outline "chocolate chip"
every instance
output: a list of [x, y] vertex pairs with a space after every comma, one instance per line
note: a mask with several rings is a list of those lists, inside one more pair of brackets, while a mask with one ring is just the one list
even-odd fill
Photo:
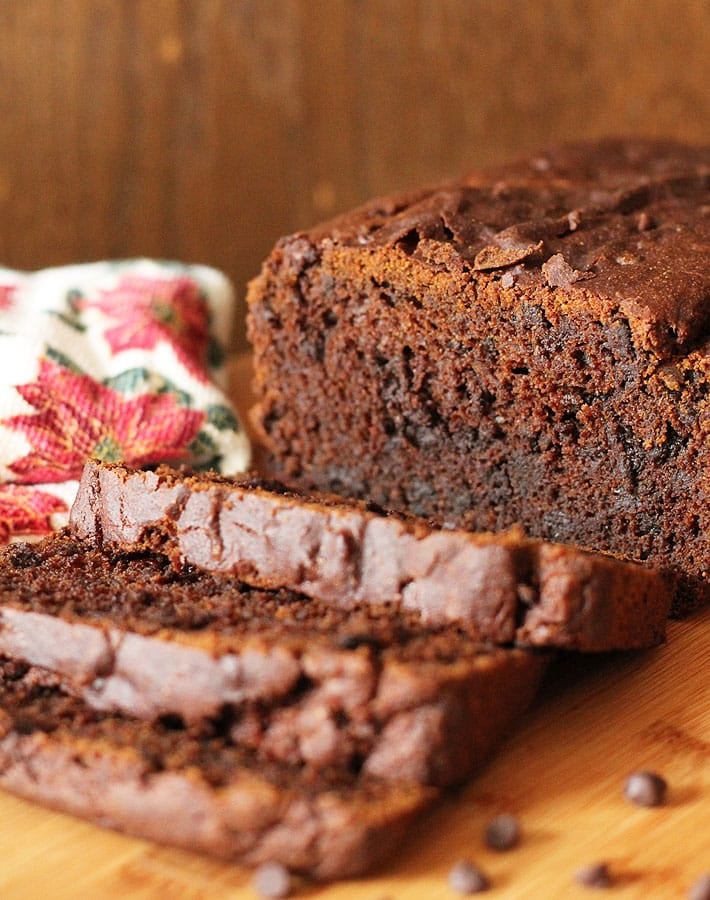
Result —
[[663, 805], [666, 799], [667, 783], [661, 776], [654, 772], [642, 770], [633, 773], [627, 778], [624, 791], [626, 798], [636, 805], [647, 807], [652, 807]]
[[700, 876], [693, 884], [690, 888], [687, 894], [687, 900], [710, 900], [710, 873], [707, 873]]
[[467, 895], [486, 891], [490, 885], [489, 880], [479, 868], [469, 861], [465, 860], [461, 860], [452, 867], [449, 873], [448, 880], [449, 887], [454, 891], [463, 895]]
[[275, 862], [269, 862], [261, 865], [255, 872], [253, 882], [254, 888], [261, 897], [268, 898], [285, 898], [291, 895], [292, 886], [290, 873], [282, 864]]
[[520, 824], [517, 818], [511, 814], [504, 813], [496, 816], [488, 823], [485, 832], [485, 841], [487, 846], [492, 849], [500, 851], [504, 851], [517, 846], [520, 841], [521, 833]]
[[607, 864], [603, 862], [597, 862], [582, 867], [577, 870], [575, 874], [575, 879], [578, 884], [588, 887], [602, 889], [612, 886], [612, 878]]

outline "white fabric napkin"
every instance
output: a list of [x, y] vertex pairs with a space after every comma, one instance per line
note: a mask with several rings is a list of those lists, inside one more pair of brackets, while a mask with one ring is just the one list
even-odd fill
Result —
[[248, 438], [226, 393], [225, 342], [230, 336], [234, 307], [232, 285], [221, 272], [206, 266], [143, 259], [65, 266], [29, 273], [0, 268], [0, 541], [45, 533], [65, 523], [84, 462], [89, 457], [143, 466], [161, 462], [182, 463], [232, 474], [247, 468], [251, 458]]

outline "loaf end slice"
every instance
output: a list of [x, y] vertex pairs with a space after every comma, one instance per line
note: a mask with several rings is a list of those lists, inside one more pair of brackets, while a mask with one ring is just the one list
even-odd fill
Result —
[[57, 687], [46, 686], [46, 675], [5, 660], [0, 689], [0, 787], [25, 798], [131, 835], [212, 855], [251, 866], [277, 861], [294, 871], [322, 880], [356, 876], [369, 871], [399, 848], [413, 820], [425, 810], [437, 792], [415, 784], [381, 782], [365, 776], [322, 778], [319, 785], [311, 784], [295, 766], [255, 764], [249, 754], [229, 745], [221, 736], [198, 738], [157, 723], [150, 724], [124, 717], [95, 712]]

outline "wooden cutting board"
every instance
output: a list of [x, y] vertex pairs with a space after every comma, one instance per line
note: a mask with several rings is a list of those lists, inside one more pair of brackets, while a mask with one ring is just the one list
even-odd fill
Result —
[[[610, 896], [622, 898], [682, 898], [697, 875], [710, 871], [710, 609], [682, 622], [671, 623], [667, 645], [649, 652], [563, 659], [551, 672], [539, 700], [481, 774], [456, 795], [441, 803], [421, 824], [397, 856], [372, 878], [326, 886], [301, 885], [297, 896], [355, 900], [443, 900], [457, 896], [447, 886], [447, 872], [458, 859], [469, 858], [485, 869], [491, 880], [490, 898], [547, 900], [596, 896], [601, 892], [575, 885], [574, 872], [583, 864], [606, 860], [617, 880]], [[0, 897], [4, 899], [82, 900], [193, 898], [244, 900], [255, 897], [249, 872], [239, 867], [121, 836], [0, 793]], [[640, 809], [623, 799], [625, 775], [639, 767], [659, 771], [669, 782], [668, 803], [662, 808]], [[484, 849], [482, 833], [488, 819], [501, 810], [518, 814], [525, 832], [519, 847], [504, 854]], [[244, 401], [249, 362], [239, 361], [233, 372], [237, 396]]]

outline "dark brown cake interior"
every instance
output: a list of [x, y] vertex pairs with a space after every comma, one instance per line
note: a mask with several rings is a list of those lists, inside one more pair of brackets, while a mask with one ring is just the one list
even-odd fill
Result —
[[0, 556], [0, 598], [4, 602], [38, 612], [104, 622], [145, 635], [167, 628], [190, 632], [211, 631], [225, 640], [257, 634], [265, 640], [283, 640], [290, 636], [303, 643], [314, 642], [342, 651], [366, 645], [374, 654], [402, 659], [451, 661], [486, 652], [484, 647], [454, 626], [433, 628], [423, 624], [417, 613], [391, 605], [364, 605], [348, 611], [286, 590], [269, 591], [252, 588], [233, 577], [204, 573], [190, 566], [176, 572], [166, 556], [148, 551], [124, 552], [108, 548], [102, 551], [67, 534], [38, 544], [12, 544]]
[[50, 686], [58, 679], [64, 690], [97, 710], [115, 711], [209, 737], [216, 727], [223, 741], [250, 752], [268, 765], [276, 761], [317, 772], [339, 769], [346, 773], [368, 772], [384, 779], [440, 786], [463, 780], [475, 769], [534, 696], [547, 662], [543, 655], [482, 645], [455, 627], [426, 628], [416, 614], [385, 605], [344, 610], [289, 592], [255, 590], [228, 576], [214, 576], [187, 568], [177, 573], [166, 557], [148, 551], [129, 553], [102, 551], [64, 532], [34, 545], [14, 545], [0, 555], [0, 653], [36, 666], [35, 679], [43, 670]]
[[614, 552], [682, 572], [684, 605], [709, 596], [707, 472], [710, 467], [710, 427], [707, 410], [710, 375], [710, 269], [710, 150], [640, 140], [574, 147], [415, 195], [374, 202], [322, 227], [282, 240], [251, 287], [249, 331], [254, 347], [259, 401], [255, 417], [277, 473], [302, 485], [357, 496], [469, 529], [500, 530], [518, 522], [533, 536]]
[[273, 860], [321, 880], [362, 874], [400, 846], [410, 822], [434, 800], [437, 792], [414, 784], [392, 784], [343, 768], [320, 771], [316, 777], [304, 767], [265, 762], [247, 749], [234, 745], [223, 730], [197, 734], [171, 720], [150, 723], [92, 710], [57, 685], [47, 683], [45, 673], [10, 660], [0, 659], [0, 787], [16, 794], [131, 834], [253, 865]]
[[91, 709], [62, 688], [60, 679], [51, 679], [41, 670], [17, 661], [0, 658], [1, 691], [0, 708], [11, 717], [13, 730], [24, 735], [40, 732], [78, 739], [104, 741], [116, 749], [129, 748], [140, 756], [147, 772], [184, 771], [195, 766], [211, 787], [223, 787], [231, 782], [237, 769], [252, 769], [277, 787], [303, 790], [312, 794], [327, 790], [350, 792], [356, 789], [372, 790], [373, 798], [384, 784], [376, 779], [360, 778], [357, 771], [340, 766], [320, 769], [317, 773], [307, 767], [271, 762], [260, 757], [253, 749], [235, 743], [229, 736], [229, 724], [213, 721], [208, 727], [190, 728], [172, 716], [152, 722]]

